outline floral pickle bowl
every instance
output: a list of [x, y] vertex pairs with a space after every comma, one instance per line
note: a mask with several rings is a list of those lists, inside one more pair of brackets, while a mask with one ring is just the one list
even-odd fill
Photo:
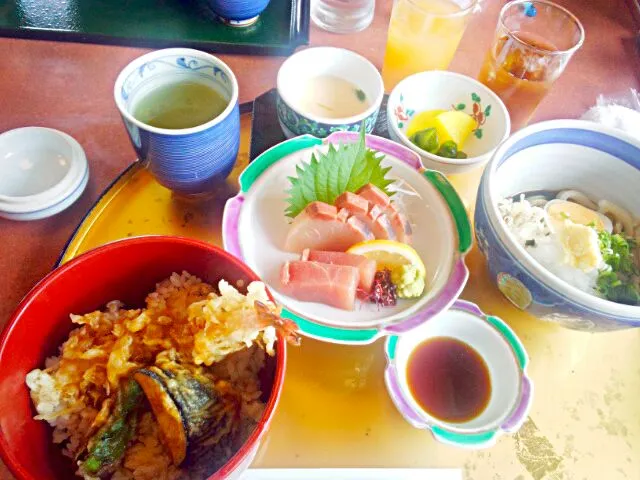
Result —
[[208, 0], [209, 6], [224, 24], [235, 27], [246, 27], [256, 23], [260, 15], [267, 7], [271, 0]]
[[[323, 139], [334, 132], [343, 131], [359, 132], [364, 121], [366, 133], [372, 133], [384, 95], [384, 85], [380, 74], [373, 64], [363, 57], [349, 50], [331, 47], [317, 47], [303, 50], [289, 57], [280, 68], [277, 78], [277, 113], [279, 122], [286, 138], [307, 134]], [[342, 118], [331, 118], [318, 116], [304, 111], [299, 100], [304, 91], [305, 82], [320, 75], [329, 75], [344, 79], [356, 85], [370, 101], [369, 107], [360, 114]]]
[[[412, 331], [410, 335], [388, 337], [385, 346], [387, 365], [385, 372], [385, 383], [391, 399], [402, 416], [415, 428], [430, 430], [435, 439], [442, 443], [464, 448], [479, 449], [494, 445], [498, 437], [504, 433], [515, 433], [523, 424], [531, 407], [533, 396], [533, 385], [526, 372], [528, 356], [521, 342], [510, 328], [499, 318], [484, 314], [476, 304], [458, 299], [452, 307]], [[487, 364], [491, 380], [491, 395], [486, 408], [475, 417], [463, 423], [445, 422], [430, 415], [422, 409], [414, 398], [409, 388], [406, 374], [409, 357], [415, 348], [424, 341], [436, 337], [450, 337], [467, 344], [477, 351]]]
[[[459, 174], [476, 168], [487, 162], [499, 144], [509, 136], [511, 125], [509, 113], [501, 99], [487, 87], [476, 80], [461, 74], [445, 71], [426, 71], [409, 76], [400, 82], [391, 92], [387, 106], [388, 131], [392, 139], [419, 154], [425, 167], [440, 171], [446, 174]], [[469, 156], [465, 159], [451, 159], [438, 156], [420, 148], [410, 141], [407, 132], [409, 125], [416, 114], [430, 110], [452, 110], [465, 112], [473, 118], [476, 123], [476, 127], [462, 149]]]

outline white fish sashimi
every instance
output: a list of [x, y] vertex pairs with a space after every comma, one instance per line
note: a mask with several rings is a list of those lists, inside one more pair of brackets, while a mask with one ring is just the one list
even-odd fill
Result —
[[349, 217], [349, 212], [344, 209], [339, 210], [334, 206], [317, 201], [311, 203], [294, 219], [287, 236], [285, 243], [285, 249], [291, 252], [300, 253], [307, 248], [317, 250], [344, 251], [354, 244], [364, 241], [374, 239], [373, 233], [364, 223], [353, 217]]

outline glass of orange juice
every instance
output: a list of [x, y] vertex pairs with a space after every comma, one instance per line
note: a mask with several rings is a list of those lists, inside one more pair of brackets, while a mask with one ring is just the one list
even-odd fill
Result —
[[500, 14], [495, 41], [487, 54], [479, 75], [479, 80], [494, 91], [505, 103], [510, 113], [512, 129], [516, 130], [526, 125], [554, 82], [562, 73], [573, 54], [580, 48], [584, 41], [584, 30], [578, 19], [565, 8], [545, 0], [515, 0], [506, 4]]
[[478, 8], [478, 0], [396, 0], [392, 10], [382, 74], [386, 90], [390, 91], [403, 79], [412, 74], [428, 70], [446, 70], [451, 62], [471, 15]]

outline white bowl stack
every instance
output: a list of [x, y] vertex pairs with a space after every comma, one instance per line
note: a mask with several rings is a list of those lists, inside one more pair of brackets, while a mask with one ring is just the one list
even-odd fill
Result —
[[84, 151], [78, 142], [69, 135], [53, 129], [41, 127], [26, 127], [8, 131], [0, 135], [0, 217], [16, 220], [34, 220], [48, 217], [58, 213], [72, 205], [80, 196], [86, 187], [89, 176], [88, 164]]

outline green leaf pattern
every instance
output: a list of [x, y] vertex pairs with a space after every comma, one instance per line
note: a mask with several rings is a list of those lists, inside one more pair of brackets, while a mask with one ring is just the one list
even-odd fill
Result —
[[[361, 128], [362, 122], [360, 121], [350, 124], [332, 125], [316, 122], [301, 115], [291, 109], [278, 96], [277, 103], [277, 109], [278, 119], [292, 132], [296, 135], [310, 134], [319, 138], [324, 138], [335, 132], [342, 131], [359, 132]], [[364, 119], [365, 129], [367, 133], [372, 133], [377, 120], [378, 112], [376, 109], [371, 115]]]

